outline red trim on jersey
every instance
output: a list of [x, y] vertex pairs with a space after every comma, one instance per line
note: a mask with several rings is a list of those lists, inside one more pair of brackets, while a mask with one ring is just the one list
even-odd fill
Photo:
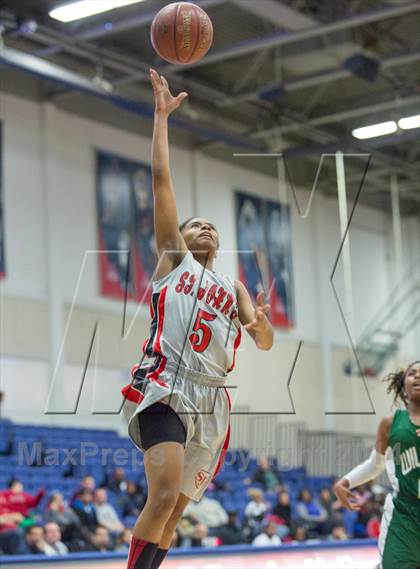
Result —
[[159, 297], [157, 309], [158, 317], [158, 324], [157, 331], [155, 339], [153, 343], [153, 351], [161, 356], [161, 361], [158, 368], [154, 371], [148, 374], [147, 377], [165, 387], [168, 385], [163, 382], [159, 381], [159, 376], [164, 370], [166, 365], [167, 359], [162, 353], [161, 343], [160, 342], [163, 329], [165, 313], [165, 304], [167, 289], [165, 286], [161, 291]]
[[237, 335], [234, 342], [233, 350], [234, 350], [232, 363], [230, 367], [227, 371], [227, 372], [231, 372], [234, 368], [235, 364], [236, 354], [238, 348], [241, 342], [242, 335], [241, 326], [240, 328], [239, 326]]
[[136, 389], [130, 384], [121, 389], [121, 392], [124, 397], [124, 399], [132, 402], [138, 405], [139, 405], [144, 398], [144, 396], [140, 391]]
[[161, 291], [159, 297], [157, 311], [158, 309], [158, 328], [157, 332], [156, 337], [153, 344], [153, 350], [159, 354], [163, 355], [161, 351], [161, 346], [160, 341], [162, 333], [164, 321], [165, 313], [165, 302], [167, 290], [167, 287], [164, 287]]
[[225, 459], [229, 445], [230, 439], [230, 420], [231, 402], [229, 394], [225, 386], [224, 388], [228, 401], [229, 417], [228, 422], [228, 426], [226, 435], [224, 443], [219, 459], [216, 469], [213, 475], [212, 479], [213, 481], [220, 470], [225, 460]]

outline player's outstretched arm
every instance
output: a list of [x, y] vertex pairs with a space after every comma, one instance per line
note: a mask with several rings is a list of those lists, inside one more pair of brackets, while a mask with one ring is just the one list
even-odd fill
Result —
[[260, 292], [257, 296], [257, 302], [255, 308], [247, 290], [241, 281], [235, 281], [238, 302], [239, 316], [240, 321], [255, 342], [258, 348], [264, 350], [268, 350], [272, 348], [274, 335], [272, 326], [266, 315], [270, 309], [270, 305], [264, 303], [264, 293]]
[[341, 505], [350, 510], [356, 511], [360, 510], [360, 505], [358, 502], [357, 495], [350, 490], [372, 480], [381, 474], [385, 468], [385, 454], [389, 444], [389, 434], [392, 423], [392, 415], [382, 419], [378, 427], [376, 445], [368, 459], [354, 468], [334, 485], [334, 492]]
[[[181, 93], [175, 98], [170, 92], [166, 79], [154, 70], [150, 70], [151, 81], [155, 99], [155, 109], [152, 148], [152, 168], [154, 203], [154, 214], [155, 236], [159, 258], [166, 251], [178, 251], [181, 259], [187, 250], [185, 243], [178, 228], [179, 224], [176, 205], [176, 200], [171, 177], [169, 155], [168, 126], [168, 120], [171, 113], [176, 110], [187, 96], [187, 93]], [[164, 259], [163, 264], [171, 264], [170, 259]], [[168, 266], [167, 273], [173, 268]], [[160, 272], [162, 272], [162, 267], [160, 263]]]

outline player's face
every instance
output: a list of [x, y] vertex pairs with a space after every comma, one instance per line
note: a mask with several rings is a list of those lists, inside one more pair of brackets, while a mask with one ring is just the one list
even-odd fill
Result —
[[420, 362], [416, 362], [408, 368], [405, 378], [405, 389], [408, 401], [413, 401], [420, 402]]
[[214, 254], [217, 250], [219, 246], [219, 239], [217, 230], [215, 226], [207, 220], [203, 218], [193, 218], [184, 229], [182, 233], [188, 249], [195, 251], [205, 251]]

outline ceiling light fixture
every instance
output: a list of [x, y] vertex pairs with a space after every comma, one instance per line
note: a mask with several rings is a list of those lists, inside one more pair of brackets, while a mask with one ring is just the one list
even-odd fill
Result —
[[352, 135], [356, 138], [362, 140], [394, 133], [397, 129], [397, 125], [395, 121], [388, 121], [386, 122], [380, 123], [359, 128], [353, 130]]
[[145, 0], [80, 0], [75, 2], [70, 3], [57, 7], [49, 12], [50, 17], [51, 17], [65, 23], [70, 22], [112, 10], [144, 1]]
[[402, 129], [406, 130], [411, 129], [420, 128], [420, 115], [414, 115], [412, 116], [403, 118], [398, 121], [398, 126]]

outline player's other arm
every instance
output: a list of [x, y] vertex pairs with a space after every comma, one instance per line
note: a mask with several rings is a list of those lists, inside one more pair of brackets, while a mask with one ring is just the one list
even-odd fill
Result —
[[389, 444], [389, 435], [393, 417], [389, 416], [382, 419], [378, 428], [375, 447], [372, 451], [370, 457], [364, 462], [359, 464], [334, 485], [334, 492], [342, 506], [351, 510], [360, 510], [360, 506], [357, 502], [357, 496], [351, 490], [356, 487], [361, 485], [374, 479], [382, 473], [385, 468], [385, 454]]
[[187, 248], [178, 227], [179, 225], [175, 196], [170, 169], [168, 131], [168, 120], [171, 113], [176, 110], [186, 97], [187, 93], [182, 93], [175, 97], [171, 95], [166, 79], [155, 71], [151, 69], [150, 73], [155, 99], [155, 106], [154, 125], [152, 145], [152, 169], [154, 204], [154, 222], [156, 243], [159, 256], [161, 259], [158, 272], [162, 275], [173, 269], [174, 256], [162, 255], [167, 251], [176, 251], [175, 256], [180, 260], [185, 255]]
[[257, 297], [257, 302], [255, 308], [247, 290], [241, 281], [235, 281], [235, 285], [237, 296], [240, 321], [254, 341], [258, 348], [264, 350], [268, 350], [272, 348], [274, 335], [272, 326], [266, 315], [270, 308], [269, 304], [264, 304], [264, 293], [260, 292]]

